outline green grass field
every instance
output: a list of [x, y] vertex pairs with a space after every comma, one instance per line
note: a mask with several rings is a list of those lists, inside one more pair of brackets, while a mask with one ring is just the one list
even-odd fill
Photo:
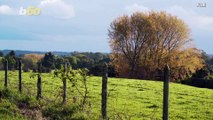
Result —
[[[108, 108], [107, 108], [109, 119], [116, 119], [147, 120], [153, 119], [156, 120], [162, 120], [162, 111], [163, 83], [158, 81], [136, 80], [131, 79], [109, 78], [108, 85]], [[199, 88], [178, 84], [170, 83], [169, 119], [174, 120], [182, 120], [180, 119], [189, 120], [213, 120], [213, 90], [209, 89]], [[29, 99], [30, 108], [34, 109], [33, 105], [34, 106], [41, 106], [41, 109], [45, 109], [54, 104], [45, 100], [37, 102], [35, 98], [36, 96], [36, 87], [37, 83], [36, 78], [30, 78], [30, 73], [23, 73], [23, 93], [21, 94], [18, 93], [18, 72], [13, 72], [9, 71], [9, 80], [8, 89], [12, 91], [9, 97], [0, 99], [0, 119], [9, 119], [7, 120], [16, 119], [29, 119], [29, 116], [24, 115], [20, 114], [20, 110], [15, 101], [20, 99], [27, 100]], [[91, 104], [87, 118], [90, 119], [100, 119], [101, 115], [101, 77], [90, 77], [88, 82], [89, 92], [89, 100]], [[53, 75], [47, 74], [42, 74], [42, 96], [46, 99], [50, 100], [61, 101], [61, 96], [59, 96], [62, 91], [62, 81], [59, 79], [53, 77]], [[75, 95], [72, 89], [70, 82], [68, 80], [68, 105], [72, 103], [72, 99]], [[4, 72], [0, 70], [0, 90], [4, 92]]]

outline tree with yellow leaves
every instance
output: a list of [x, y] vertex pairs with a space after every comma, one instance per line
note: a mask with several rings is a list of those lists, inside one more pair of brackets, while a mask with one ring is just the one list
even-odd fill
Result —
[[[117, 18], [111, 23], [109, 31], [110, 45], [112, 51], [111, 60], [112, 58], [112, 63], [115, 67], [118, 73], [121, 77], [140, 78], [153, 79], [157, 71], [162, 71], [165, 64], [169, 64], [172, 71], [172, 75], [174, 79], [183, 79], [183, 76], [189, 76], [197, 70], [203, 67], [203, 63], [200, 51], [190, 46], [192, 40], [190, 37], [190, 31], [186, 24], [180, 19], [165, 12], [156, 12], [152, 11], [147, 13], [137, 12], [129, 16], [125, 15]], [[178, 78], [175, 76], [179, 76]]]

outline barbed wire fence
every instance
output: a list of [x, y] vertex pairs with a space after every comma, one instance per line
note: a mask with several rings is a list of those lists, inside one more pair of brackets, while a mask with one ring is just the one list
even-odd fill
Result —
[[[63, 93], [62, 82], [61, 82], [61, 86], [57, 84], [60, 83], [60, 82], [54, 83], [57, 81], [51, 80], [42, 80], [42, 75], [39, 71], [39, 73], [31, 73], [34, 75], [26, 76], [30, 74], [21, 73], [23, 72], [21, 67], [23, 66], [19, 65], [19, 72], [16, 71], [18, 70], [10, 71], [8, 69], [8, 62], [6, 59], [5, 64], [5, 74], [4, 78], [5, 78], [2, 82], [4, 81], [4, 87], [6, 88], [10, 88], [15, 89], [23, 94], [26, 94], [30, 96], [34, 97], [38, 96], [38, 89], [42, 90], [41, 94], [40, 99], [43, 100], [48, 103], [58, 103], [62, 101], [63, 99]], [[114, 108], [110, 108], [112, 114], [108, 115], [107, 113], [109, 110], [107, 106], [107, 99], [113, 95], [113, 90], [109, 91], [107, 88], [108, 82], [108, 68], [106, 64], [102, 79], [102, 90], [101, 97], [102, 95], [101, 104], [101, 118], [105, 120], [108, 119], [119, 119], [121, 120], [126, 119], [130, 120], [133, 116], [137, 116], [137, 114], [133, 114], [123, 113], [122, 111], [118, 111]], [[169, 68], [170, 67], [166, 66], [164, 72], [164, 78], [163, 99], [163, 120], [168, 120], [168, 110], [169, 104], [168, 106], [169, 90]], [[70, 90], [68, 100], [75, 102], [75, 101], [82, 96], [78, 89], [74, 89], [69, 83], [67, 87], [72, 87], [71, 92]], [[153, 108], [153, 111], [150, 115], [152, 119], [158, 108]], [[41, 88], [38, 87], [38, 84], [39, 74], [41, 78], [41, 83], [39, 84], [42, 84]], [[127, 104], [125, 107], [125, 104], [123, 109], [128, 109], [128, 108]], [[50, 77], [51, 75], [53, 79], [57, 79], [52, 76], [52, 74], [49, 74]], [[118, 99], [114, 100], [117, 104], [118, 100]], [[111, 89], [116, 89], [116, 87], [112, 87]], [[21, 64], [21, 61], [19, 61], [19, 64]], [[117, 99], [119, 95], [117, 93]], [[77, 91], [78, 92], [73, 92], [73, 91]], [[14, 76], [12, 77], [9, 76]]]
[[[63, 91], [62, 86], [62, 82], [56, 78], [51, 74], [47, 75], [50, 77], [55, 80], [47, 80], [43, 79], [42, 75], [39, 71], [41, 70], [38, 67], [38, 73], [33, 73], [32, 71], [29, 75], [29, 73], [21, 72], [19, 71], [22, 71], [22, 64], [20, 60], [19, 62], [19, 66], [18, 70], [8, 70], [8, 62], [9, 61], [5, 60], [4, 69], [5, 67], [5, 76], [1, 76], [1, 82], [4, 83], [4, 87], [13, 90], [17, 90], [22, 93], [25, 94], [26, 94], [32, 97], [36, 97], [38, 93], [38, 78], [39, 74], [41, 78], [41, 82], [40, 84], [42, 85], [40, 89], [42, 89], [41, 98], [43, 100], [49, 103], [49, 102], [54, 103], [60, 102], [62, 99]], [[78, 98], [81, 96], [78, 94], [72, 92], [74, 91], [69, 91], [69, 100], [75, 101], [77, 100], [73, 100], [74, 98]], [[71, 87], [71, 85], [69, 83], [67, 87]], [[61, 82], [61, 86], [59, 85]], [[78, 91], [79, 93], [79, 88]], [[18, 71], [20, 72], [17, 72]], [[72, 98], [71, 97], [72, 95]]]

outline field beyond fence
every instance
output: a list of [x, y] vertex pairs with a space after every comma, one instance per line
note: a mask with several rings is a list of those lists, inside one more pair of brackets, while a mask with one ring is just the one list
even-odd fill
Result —
[[[163, 98], [162, 100], [163, 92], [163, 82], [140, 80], [135, 80], [116, 78], [109, 78], [108, 83], [108, 100], [107, 107], [108, 117], [111, 119], [130, 119], [134, 120], [149, 119], [155, 119], [162, 120]], [[173, 83], [170, 83], [169, 114], [169, 119], [173, 120], [182, 119], [186, 119], [209, 120], [213, 119], [213, 91], [209, 89], [205, 89], [192, 87]], [[62, 91], [62, 83], [60, 79], [54, 78], [52, 74], [44, 73], [46, 74], [42, 74], [42, 95], [45, 103], [57, 102], [62, 101], [61, 93]], [[89, 97], [90, 102], [91, 100], [90, 119], [101, 119], [101, 87], [102, 77], [91, 77], [88, 81]], [[37, 84], [37, 78], [30, 78], [32, 73], [28, 72], [24, 72], [22, 76], [23, 91], [22, 94], [26, 94], [36, 98], [37, 90], [36, 86]], [[8, 76], [8, 88], [14, 91], [18, 91], [18, 71], [9, 71]], [[73, 96], [78, 96], [75, 94], [73, 94], [71, 85], [68, 81], [67, 86], [67, 101], [68, 103], [73, 101]], [[4, 72], [0, 70], [0, 88], [3, 89], [4, 87]]]

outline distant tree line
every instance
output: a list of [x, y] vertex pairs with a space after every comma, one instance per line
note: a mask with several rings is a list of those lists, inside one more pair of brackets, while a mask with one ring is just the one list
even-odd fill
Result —
[[[110, 58], [110, 54], [99, 53], [83, 52], [73, 52], [69, 54], [71, 55], [65, 56], [61, 56], [55, 55], [51, 52], [49, 52], [45, 54], [28, 54], [17, 56], [15, 52], [11, 51], [7, 54], [5, 55], [4, 56], [0, 50], [0, 70], [4, 70], [4, 64], [3, 64], [6, 58], [8, 60], [9, 66], [8, 65], [9, 70], [17, 70], [18, 65], [18, 61], [21, 60], [23, 64], [23, 71], [28, 72], [28, 71], [32, 71], [36, 72], [38, 64], [39, 63], [41, 63], [42, 67], [42, 72], [44, 73], [48, 73], [52, 71], [52, 70], [61, 69], [61, 68], [64, 64], [66, 61], [72, 68], [73, 69], [77, 69], [86, 68], [89, 70], [89, 74], [92, 75], [97, 76], [101, 76], [103, 71], [104, 66], [104, 62], [109, 64], [109, 76], [112, 77], [119, 77], [119, 76], [115, 70], [115, 67], [111, 64], [112, 60]], [[195, 86], [200, 87], [213, 88], [213, 57], [208, 56], [203, 50], [202, 53], [202, 58], [204, 61], [205, 66], [201, 69], [197, 69], [195, 73], [192, 74], [192, 76], [186, 79], [181, 79], [179, 82], [186, 84]]]
[[4, 56], [3, 52], [0, 51], [0, 57], [3, 57]]
[[[65, 62], [66, 62], [71, 65], [72, 68], [75, 69], [87, 68], [89, 70], [89, 74], [97, 76], [103, 75], [102, 74], [104, 62], [109, 64], [109, 71], [109, 76], [114, 77], [116, 76], [116, 73], [113, 66], [111, 65], [109, 63], [110, 63], [110, 59], [109, 54], [100, 53], [84, 52], [73, 52], [69, 54], [71, 55], [63, 56], [55, 55], [51, 52], [45, 53], [44, 55], [40, 54], [28, 54], [17, 56], [14, 51], [10, 51], [7, 55], [0, 54], [2, 58], [1, 62], [3, 63], [5, 59], [7, 59], [9, 64], [9, 70], [16, 70], [18, 66], [18, 60], [21, 60], [23, 64], [23, 69], [26, 73], [27, 72], [31, 70], [36, 71], [38, 62], [39, 63], [41, 63], [42, 67], [42, 72], [47, 73], [51, 72], [51, 71], [56, 69], [60, 69]], [[3, 64], [1, 64], [0, 67], [0, 69], [3, 69]]]

